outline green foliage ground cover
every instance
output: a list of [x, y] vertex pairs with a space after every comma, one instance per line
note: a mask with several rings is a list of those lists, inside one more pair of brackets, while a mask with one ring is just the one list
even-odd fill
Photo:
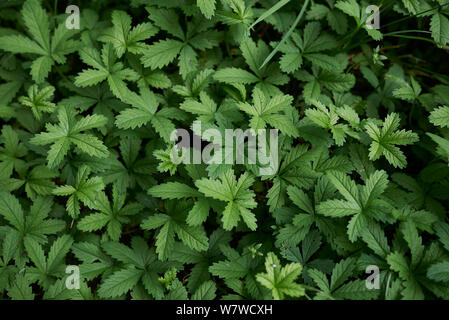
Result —
[[[115, 0], [81, 1], [20, 0], [0, 2], [0, 299], [449, 299], [449, 167], [449, 2], [445, 0], [358, 1], [352, 0], [281, 1], [271, 0]], [[258, 176], [259, 164], [175, 164], [170, 157], [170, 133], [177, 128], [190, 129], [194, 121], [201, 121], [204, 129], [279, 129], [279, 170], [270, 176]], [[65, 9], [70, 4], [79, 5], [81, 29], [67, 29]], [[66, 265], [80, 267], [81, 285], [79, 289], [66, 288]], [[380, 289], [366, 288], [366, 268], [372, 264], [380, 269]], [[380, 7], [380, 30], [366, 27], [368, 4]]]

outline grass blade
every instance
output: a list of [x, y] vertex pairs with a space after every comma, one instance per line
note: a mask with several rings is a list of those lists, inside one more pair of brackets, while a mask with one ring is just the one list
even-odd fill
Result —
[[290, 1], [291, 0], [282, 0], [280, 1], [262, 14], [249, 28], [251, 29], [257, 24], [268, 17], [274, 13]]
[[305, 0], [305, 1], [300, 12], [292, 25], [285, 35], [283, 37], [279, 43], [268, 56], [262, 64], [259, 69], [262, 69], [273, 57], [277, 52], [282, 44], [287, 40], [296, 27], [300, 21], [307, 7], [310, 0]]

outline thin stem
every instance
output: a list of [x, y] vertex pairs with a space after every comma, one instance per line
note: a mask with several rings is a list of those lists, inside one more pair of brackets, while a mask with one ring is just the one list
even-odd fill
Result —
[[431, 32], [430, 31], [420, 30], [404, 30], [400, 31], [397, 31], [384, 34], [384, 36], [388, 36], [397, 34], [410, 33], [424, 33], [431, 34]]
[[[382, 26], [382, 28], [386, 28], [386, 27], [417, 16], [436, 9], [441, 8], [449, 4], [445, 4], [440, 6], [429, 9], [426, 10], [411, 16], [406, 17], [392, 22]], [[424, 33], [430, 33], [432, 32], [421, 30], [406, 30], [402, 31], [398, 31], [385, 34], [383, 35], [386, 36], [394, 36], [398, 34], [411, 32]], [[358, 43], [345, 48], [344, 47], [344, 51], [346, 51], [363, 44], [365, 44], [373, 40], [369, 37], [365, 37], [365, 38], [361, 40], [362, 41]], [[406, 38], [426, 41], [435, 44], [435, 42], [429, 39], [427, 39], [420, 37], [411, 37], [402, 36], [402, 38]], [[352, 32], [352, 33], [342, 39], [343, 40], [347, 38], [349, 36], [353, 37], [352, 36], [354, 32]], [[385, 10], [388, 6], [388, 5], [383, 9]], [[399, 37], [401, 36], [397, 36], [395, 37]]]
[[393, 37], [404, 38], [409, 39], [420, 40], [432, 43], [433, 45], [436, 42], [430, 39], [416, 36], [409, 36], [394, 34], [389, 36]]
[[248, 28], [252, 30], [254, 26], [268, 17], [277, 11], [289, 2], [291, 0], [280, 0], [279, 2], [266, 11], [253, 23]]
[[349, 39], [346, 41], [349, 45], [349, 43], [356, 33], [361, 29], [361, 25], [357, 25], [359, 26], [348, 35], [342, 39], [342, 42], [346, 42], [344, 41], [347, 37]]
[[269, 55], [262, 64], [258, 69], [262, 69], [273, 57], [278, 51], [282, 44], [288, 39], [290, 35], [294, 30], [300, 21], [307, 7], [310, 0], [305, 0], [305, 1], [300, 12], [294, 22], [290, 28], [284, 36], [279, 43]]
[[449, 5], [449, 3], [448, 3], [446, 4], [445, 4], [435, 7], [426, 10], [418, 13], [417, 14], [405, 17], [382, 26], [382, 28], [384, 28], [397, 23], [413, 18], [417, 16], [434, 10], [437, 9], [441, 8], [447, 5]]

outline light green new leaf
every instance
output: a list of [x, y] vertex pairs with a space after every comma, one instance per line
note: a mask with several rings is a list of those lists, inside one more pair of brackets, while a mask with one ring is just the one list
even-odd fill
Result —
[[257, 274], [256, 279], [264, 286], [271, 290], [274, 300], [281, 300], [286, 295], [293, 297], [300, 297], [305, 294], [305, 290], [303, 286], [295, 282], [301, 273], [302, 271], [302, 266], [298, 263], [290, 263], [284, 266], [281, 265], [279, 260], [274, 253], [270, 252], [267, 255], [265, 262], [265, 266], [266, 272]]

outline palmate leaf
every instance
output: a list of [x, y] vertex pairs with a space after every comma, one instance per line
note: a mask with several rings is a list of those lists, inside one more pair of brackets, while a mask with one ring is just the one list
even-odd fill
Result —
[[77, 226], [79, 230], [91, 232], [106, 227], [106, 232], [112, 240], [118, 241], [122, 233], [122, 224], [131, 222], [128, 216], [137, 215], [142, 208], [142, 206], [138, 203], [132, 203], [125, 205], [126, 194], [123, 190], [119, 188], [117, 184], [114, 184], [112, 193], [113, 199], [112, 206], [109, 202], [109, 200], [103, 192], [98, 193], [92, 207], [99, 211], [99, 212], [88, 215], [81, 219]]
[[[180, 18], [176, 11], [171, 9], [159, 9], [151, 7], [147, 7], [151, 20], [154, 21], [155, 25], [178, 39], [167, 38], [159, 41], [149, 46], [141, 58], [141, 61], [145, 67], [149, 67], [154, 70], [166, 66], [178, 57], [179, 72], [184, 80], [186, 79], [189, 73], [196, 71], [198, 64], [198, 54], [195, 50], [201, 50], [210, 49], [218, 45], [220, 36], [220, 32], [216, 30], [208, 30], [213, 24], [205, 24], [199, 28], [199, 22], [195, 19], [186, 25], [188, 31], [184, 31], [179, 21]], [[206, 13], [210, 14], [212, 0], [202, 1], [208, 4]], [[204, 5], [201, 9], [205, 9]]]
[[36, 135], [29, 141], [33, 144], [42, 145], [52, 144], [47, 156], [48, 164], [49, 168], [54, 168], [58, 166], [69, 151], [73, 143], [76, 146], [83, 152], [95, 157], [106, 158], [109, 154], [106, 146], [96, 137], [87, 133], [81, 133], [84, 131], [104, 126], [107, 122], [107, 118], [101, 115], [95, 115], [84, 117], [79, 120], [75, 119], [77, 114], [75, 110], [69, 107], [63, 106], [58, 109], [58, 118], [59, 122], [57, 125], [49, 124], [45, 125], [48, 132], [43, 132]]
[[[317, 206], [317, 212], [323, 215], [338, 218], [349, 216], [351, 217], [347, 225], [347, 231], [350, 242], [355, 242], [358, 237], [362, 236], [365, 231], [377, 228], [370, 225], [374, 223], [371, 219], [380, 220], [385, 220], [384, 203], [379, 201], [388, 184], [388, 179], [385, 171], [375, 171], [367, 180], [365, 186], [359, 186], [345, 174], [341, 172], [330, 170], [326, 175], [345, 200], [335, 199], [322, 202]], [[372, 241], [372, 236], [367, 234], [368, 241]]]
[[243, 111], [251, 116], [250, 127], [255, 130], [265, 129], [267, 123], [289, 136], [294, 137], [298, 137], [298, 131], [291, 119], [286, 115], [280, 112], [287, 112], [290, 107], [291, 109], [292, 97], [287, 95], [277, 95], [270, 99], [260, 90], [256, 87], [253, 92], [253, 100], [254, 106], [247, 103], [240, 103], [238, 107]]
[[256, 219], [255, 215], [249, 210], [255, 208], [257, 204], [254, 200], [254, 191], [247, 189], [253, 184], [254, 178], [245, 172], [238, 180], [237, 180], [233, 170], [229, 170], [220, 176], [220, 180], [205, 179], [197, 180], [195, 184], [200, 192], [204, 194], [208, 197], [227, 202], [227, 204], [222, 216], [223, 226], [224, 230], [230, 230], [237, 226], [237, 225], [241, 218], [247, 226], [252, 230], [257, 229]]
[[193, 99], [186, 99], [180, 107], [181, 109], [194, 114], [198, 114], [198, 121], [202, 121], [207, 122], [214, 120], [217, 109], [216, 103], [208, 96], [206, 92], [202, 91], [200, 94], [200, 102]]
[[311, 7], [309, 11], [308, 9], [307, 16], [307, 20], [323, 20], [325, 17], [329, 25], [336, 33], [340, 35], [345, 34], [348, 26], [347, 18], [339, 9], [335, 8], [330, 8], [324, 5], [314, 3]]
[[178, 182], [169, 182], [167, 183], [158, 185], [151, 188], [147, 191], [150, 195], [164, 199], [175, 199], [192, 198], [196, 198], [195, 203], [192, 208], [189, 212], [186, 221], [189, 226], [199, 226], [208, 218], [211, 207], [210, 201], [203, 196], [200, 192], [189, 186]]
[[[369, 28], [367, 22], [369, 10], [368, 12], [364, 11], [369, 7], [364, 2], [360, 5], [354, 0], [339, 0], [335, 5], [336, 9], [337, 8], [349, 16], [354, 18], [359, 26], [357, 30], [361, 28], [365, 29], [368, 35], [375, 40], [378, 41], [382, 39], [384, 35], [380, 31], [373, 28]], [[334, 24], [336, 22], [332, 20], [336, 17], [332, 17], [330, 21], [333, 21]], [[335, 26], [334, 29], [338, 29]]]
[[24, 242], [26, 250], [31, 260], [37, 269], [32, 271], [35, 278], [44, 285], [48, 285], [48, 275], [57, 273], [61, 266], [63, 266], [63, 260], [73, 244], [73, 239], [68, 235], [63, 235], [55, 240], [51, 245], [47, 258], [41, 245], [28, 238]]
[[142, 53], [145, 50], [146, 46], [142, 41], [146, 40], [154, 35], [159, 31], [158, 28], [149, 23], [143, 23], [131, 28], [131, 17], [126, 12], [115, 10], [111, 15], [113, 26], [111, 29], [106, 30], [102, 36], [97, 40], [104, 42], [111, 42], [115, 48], [117, 57], [121, 58], [126, 51], [136, 54]]
[[133, 129], [141, 126], [149, 122], [151, 123], [154, 128], [166, 142], [170, 142], [170, 136], [175, 129], [174, 125], [170, 119], [174, 114], [170, 115], [170, 109], [165, 109], [165, 111], [157, 111], [159, 103], [155, 95], [147, 88], [142, 88], [139, 95], [131, 91], [127, 90], [125, 95], [122, 99], [123, 102], [131, 104], [133, 108], [128, 108], [120, 112], [116, 119], [115, 124], [120, 128], [126, 129], [130, 128]]
[[131, 240], [131, 248], [115, 241], [104, 242], [102, 246], [106, 253], [124, 264], [116, 272], [110, 273], [108, 277], [103, 279], [98, 292], [101, 297], [106, 298], [115, 298], [121, 296], [131, 290], [135, 289], [136, 285], [143, 285], [144, 289], [146, 293], [157, 299], [161, 299], [164, 295], [164, 291], [159, 275], [165, 272], [172, 267], [180, 265], [172, 262], [161, 262], [157, 260], [156, 255], [153, 248], [149, 249], [145, 240], [140, 237], [133, 237]]
[[372, 250], [378, 255], [382, 257], [386, 257], [390, 253], [390, 249], [387, 238], [384, 232], [378, 224], [372, 224], [368, 225], [368, 228], [363, 231], [362, 236], [363, 241], [367, 244], [368, 247]]
[[312, 63], [324, 69], [332, 71], [340, 68], [338, 61], [335, 58], [320, 52], [332, 49], [337, 46], [337, 42], [329, 35], [320, 33], [321, 28], [319, 22], [312, 22], [305, 25], [303, 37], [294, 32], [291, 36], [291, 39], [279, 48], [283, 55], [280, 60], [281, 71], [292, 73], [301, 67], [304, 59], [308, 60]]
[[13, 36], [5, 36], [0, 38], [0, 45], [3, 50], [8, 46], [8, 51], [15, 53], [30, 53], [43, 55], [47, 53], [41, 46], [32, 40], [24, 36], [20, 35], [15, 35]]
[[[358, 114], [350, 107], [346, 105], [343, 107], [337, 107], [331, 103], [326, 106], [318, 100], [312, 100], [311, 103], [316, 108], [310, 108], [305, 111], [307, 117], [317, 125], [330, 131], [337, 145], [340, 146], [344, 144], [348, 136], [358, 138], [358, 133], [353, 130], [352, 128], [358, 129], [360, 121]], [[338, 123], [339, 120], [346, 120], [350, 124]]]
[[[241, 254], [236, 250], [232, 249], [228, 244], [221, 244], [219, 247], [223, 255], [225, 255], [226, 259], [212, 264], [209, 268], [209, 270], [212, 274], [224, 279], [227, 286], [243, 297], [252, 297], [261, 296], [269, 298], [269, 290], [257, 281], [256, 277], [257, 273], [261, 271], [263, 260], [261, 254], [253, 255], [255, 253], [253, 250], [261, 246], [253, 246], [245, 248]], [[248, 282], [249, 285], [244, 287], [243, 288], [244, 282]], [[243, 282], [238, 279], [243, 278]]]
[[113, 260], [105, 253], [103, 251], [97, 243], [85, 242], [77, 242], [72, 246], [71, 250], [76, 257], [78, 259], [83, 263], [80, 266], [80, 271], [86, 279], [91, 279], [106, 271], [111, 268], [113, 264]]
[[209, 269], [211, 273], [218, 276], [222, 278], [240, 278], [245, 276], [248, 272], [248, 271], [241, 258], [237, 259], [233, 259], [233, 261], [221, 261], [213, 264]]
[[165, 9], [157, 8], [153, 6], [149, 6], [145, 8], [149, 14], [150, 19], [154, 22], [156, 26], [167, 32], [175, 37], [179, 39], [184, 40], [185, 36], [184, 32], [180, 23], [179, 22], [179, 17], [175, 10], [169, 9]]
[[124, 98], [128, 91], [124, 80], [131, 81], [136, 81], [139, 76], [134, 70], [124, 67], [122, 62], [116, 62], [117, 58], [112, 44], [108, 42], [103, 47], [100, 54], [95, 48], [87, 47], [80, 49], [80, 56], [84, 63], [94, 68], [92, 69], [87, 69], [79, 73], [75, 79], [75, 85], [82, 87], [87, 87], [92, 86], [107, 80], [110, 89], [115, 96], [120, 99]]
[[100, 193], [105, 188], [101, 177], [96, 176], [88, 179], [91, 169], [85, 165], [78, 170], [75, 182], [73, 186], [69, 185], [66, 185], [58, 187], [53, 190], [53, 194], [60, 196], [69, 196], [66, 205], [66, 209], [68, 213], [72, 218], [76, 218], [80, 212], [80, 206], [79, 201], [80, 201], [90, 208], [95, 208], [95, 202]]
[[405, 86], [393, 90], [393, 96], [400, 99], [408, 101], [413, 101], [419, 98], [420, 92], [421, 94], [422, 89], [418, 82], [413, 78], [415, 77], [411, 77], [410, 80], [411, 84], [409, 86], [409, 84], [405, 82]]
[[345, 62], [339, 59], [339, 68], [331, 71], [314, 68], [314, 71], [313, 75], [304, 70], [297, 71], [294, 75], [296, 78], [302, 81], [306, 81], [307, 83], [304, 87], [303, 93], [305, 97], [306, 102], [311, 104], [315, 100], [319, 99], [322, 88], [323, 87], [334, 92], [344, 93], [350, 90], [355, 85], [356, 79], [353, 74], [347, 73], [343, 73], [342, 71], [345, 67]]
[[415, 14], [419, 12], [421, 7], [419, 1], [415, 0], [402, 0], [402, 2], [404, 6], [410, 13]]
[[240, 48], [246, 63], [252, 72], [250, 72], [241, 68], [228, 67], [220, 69], [214, 74], [214, 78], [218, 81], [234, 85], [251, 84], [255, 83], [255, 87], [263, 92], [267, 95], [279, 95], [281, 93], [277, 86], [284, 85], [289, 81], [288, 77], [281, 73], [277, 63], [271, 63], [264, 67], [260, 67], [269, 52], [269, 48], [263, 41], [259, 40], [257, 43], [248, 38], [240, 44]]
[[408, 164], [405, 157], [401, 150], [394, 145], [406, 145], [411, 144], [419, 140], [418, 135], [410, 131], [402, 130], [398, 130], [400, 120], [399, 115], [395, 113], [391, 113], [385, 118], [382, 129], [381, 129], [373, 122], [369, 122], [364, 126], [368, 134], [371, 138], [373, 140], [370, 146], [370, 151], [369, 156], [370, 160], [376, 160], [383, 155], [393, 167], [403, 168]]
[[182, 202], [175, 207], [173, 203], [169, 203], [170, 214], [156, 214], [149, 217], [143, 221], [141, 225], [144, 230], [148, 230], [159, 229], [156, 238], [156, 251], [158, 254], [159, 259], [164, 260], [168, 259], [175, 242], [175, 235], [177, 235], [184, 244], [195, 251], [203, 251], [208, 249], [208, 239], [202, 226], [190, 226], [185, 223], [185, 215], [186, 203]]
[[317, 269], [312, 269], [308, 272], [314, 282], [318, 285], [320, 292], [313, 298], [319, 300], [338, 299], [368, 300], [376, 298], [379, 294], [379, 290], [371, 290], [367, 288], [364, 280], [350, 280], [356, 268], [356, 259], [352, 257], [342, 260], [334, 266], [331, 276], [330, 283], [325, 274]]
[[13, 172], [14, 169], [19, 172], [23, 170], [26, 165], [25, 161], [21, 159], [27, 152], [26, 148], [19, 138], [18, 134], [13, 130], [11, 126], [3, 125], [1, 132], [1, 136], [4, 141], [4, 146], [0, 148], [0, 177], [9, 178]]
[[10, 224], [3, 226], [7, 233], [7, 238], [14, 242], [15, 246], [10, 249], [10, 253], [15, 260], [18, 266], [24, 265], [27, 258], [23, 255], [24, 251], [24, 245], [25, 241], [30, 241], [37, 244], [41, 244], [46, 242], [49, 235], [55, 234], [63, 229], [66, 224], [63, 220], [56, 219], [52, 219], [48, 217], [52, 210], [53, 202], [50, 198], [37, 197], [26, 215], [23, 211], [22, 207], [17, 199], [9, 193], [5, 192], [0, 192], [0, 215]]
[[14, 227], [21, 232], [25, 231], [24, 226], [25, 228], [25, 220], [22, 208], [20, 204], [17, 199], [13, 196], [3, 191], [0, 195], [0, 214]]
[[52, 113], [56, 109], [56, 105], [50, 101], [53, 97], [55, 88], [51, 86], [44, 87], [40, 91], [38, 85], [32, 85], [28, 90], [28, 97], [24, 97], [18, 98], [22, 105], [32, 108], [31, 109], [33, 114], [38, 121], [41, 121], [43, 112]]
[[284, 298], [284, 295], [295, 297], [300, 297], [304, 295], [305, 289], [300, 284], [294, 283], [301, 273], [303, 267], [298, 263], [291, 263], [281, 267], [279, 260], [274, 253], [271, 252], [267, 254], [265, 262], [266, 273], [261, 273], [257, 274], [256, 279], [264, 286], [271, 290], [274, 300], [279, 300]]
[[66, 63], [66, 55], [75, 52], [79, 46], [78, 41], [69, 39], [79, 31], [75, 30], [69, 30], [64, 24], [60, 24], [55, 30], [52, 37], [50, 37], [50, 28], [48, 16], [38, 0], [27, 0], [24, 4], [21, 13], [32, 39], [22, 35], [0, 36], [0, 48], [7, 51], [17, 54], [22, 54], [27, 53], [36, 54], [40, 56], [33, 61], [31, 65], [31, 76], [36, 83], [42, 83], [48, 76], [53, 65]]

